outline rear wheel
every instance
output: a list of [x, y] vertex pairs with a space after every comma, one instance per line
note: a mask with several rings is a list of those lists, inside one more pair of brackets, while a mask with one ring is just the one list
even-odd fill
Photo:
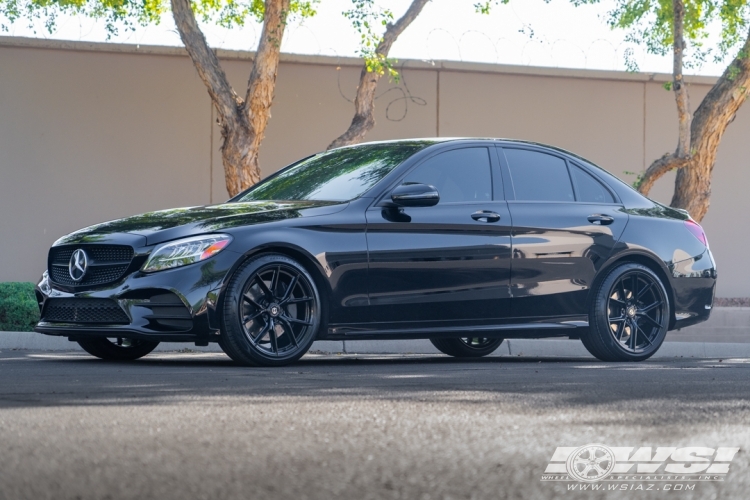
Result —
[[445, 354], [456, 357], [482, 357], [490, 354], [496, 350], [502, 343], [504, 339], [492, 338], [460, 337], [462, 338], [440, 338], [430, 339], [430, 342], [439, 350]]
[[105, 360], [114, 361], [130, 361], [138, 359], [150, 353], [158, 346], [159, 342], [135, 339], [119, 338], [107, 339], [109, 338], [92, 338], [88, 339], [81, 339], [76, 342], [87, 352], [92, 355]]
[[663, 342], [667, 332], [670, 318], [670, 306], [665, 287], [657, 275], [650, 269], [640, 264], [628, 263], [619, 266], [611, 271], [597, 289], [589, 315], [589, 331], [582, 338], [582, 342], [589, 352], [600, 360], [609, 361], [641, 361], [649, 358], [657, 351]]
[[321, 301], [313, 279], [303, 266], [291, 258], [276, 254], [267, 254], [248, 260], [238, 269], [229, 283], [224, 302], [220, 346], [228, 356], [236, 362], [246, 365], [281, 366], [294, 362], [305, 354], [314, 341], [321, 322]]

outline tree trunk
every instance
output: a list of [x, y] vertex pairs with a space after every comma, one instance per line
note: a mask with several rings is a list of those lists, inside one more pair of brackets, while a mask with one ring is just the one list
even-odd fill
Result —
[[[375, 97], [377, 86], [382, 74], [368, 70], [366, 63], [362, 69], [355, 99], [355, 114], [347, 131], [332, 142], [327, 148], [330, 149], [360, 143], [365, 136], [375, 125], [374, 113]], [[400, 35], [420, 13], [424, 6], [429, 0], [413, 0], [406, 12], [395, 24], [389, 23], [381, 41], [376, 49], [376, 54], [385, 60], [393, 44]]]
[[686, 157], [680, 158], [676, 155], [666, 155], [653, 163], [646, 171], [639, 187], [640, 193], [647, 194], [656, 180], [670, 170], [677, 169], [674, 194], [670, 206], [687, 210], [696, 221], [701, 222], [710, 207], [711, 178], [720, 142], [725, 131], [748, 96], [750, 84], [750, 30], [746, 40], [737, 55], [705, 97], [695, 112], [690, 127], [690, 154]]
[[225, 175], [226, 188], [231, 198], [259, 181], [261, 176], [258, 160], [259, 150], [269, 118], [279, 61], [280, 47], [286, 23], [290, 0], [266, 0], [262, 33], [249, 79], [245, 100], [238, 96], [231, 86], [215, 54], [208, 45], [203, 34], [198, 26], [189, 0], [171, 0], [174, 20], [186, 49], [207, 89], [217, 113], [223, 140], [221, 149]]
[[684, 20], [685, 12], [683, 0], [673, 0], [673, 72], [672, 89], [674, 93], [678, 117], [678, 143], [675, 153], [665, 155], [652, 163], [644, 174], [638, 186], [640, 192], [647, 195], [655, 182], [669, 171], [686, 165], [690, 155], [690, 139], [691, 119], [689, 107], [689, 98], [687, 88], [684, 84], [683, 71], [683, 62], [685, 45], [684, 36]]

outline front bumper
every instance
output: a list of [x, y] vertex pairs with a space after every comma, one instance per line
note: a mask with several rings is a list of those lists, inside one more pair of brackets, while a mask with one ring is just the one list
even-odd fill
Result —
[[[228, 249], [207, 260], [188, 266], [148, 274], [138, 271], [127, 276], [117, 282], [81, 292], [75, 292], [51, 282], [46, 273], [36, 288], [42, 319], [36, 326], [35, 331], [50, 335], [66, 336], [71, 338], [96, 336], [107, 337], [122, 337], [157, 341], [194, 342], [201, 344], [218, 339], [219, 319], [217, 310], [226, 279], [240, 255]], [[86, 323], [51, 321], [45, 319], [45, 307], [52, 303], [49, 299], [108, 299], [114, 301], [125, 313], [130, 321], [126, 324]], [[174, 294], [187, 312], [183, 315], [185, 319], [171, 322], [179, 326], [166, 327], [154, 320], [153, 308], [149, 298], [167, 293]]]

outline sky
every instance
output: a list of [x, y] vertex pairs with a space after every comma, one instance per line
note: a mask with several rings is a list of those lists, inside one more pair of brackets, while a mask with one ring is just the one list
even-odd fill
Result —
[[[391, 57], [400, 60], [448, 60], [570, 68], [625, 70], [624, 51], [632, 47], [641, 72], [671, 73], [671, 57], [647, 54], [644, 48], [625, 41], [625, 31], [610, 29], [605, 23], [606, 13], [613, 7], [613, 0], [602, 0], [600, 4], [575, 7], [567, 0], [512, 0], [509, 5], [496, 6], [489, 15], [476, 14], [473, 4], [478, 0], [432, 0], [392, 47]], [[336, 56], [356, 56], [358, 49], [358, 35], [342, 12], [352, 7], [352, 0], [321, 0], [314, 18], [291, 22], [282, 42], [282, 52]], [[44, 28], [42, 20], [31, 27], [23, 19], [10, 27], [9, 35], [88, 41], [108, 41], [103, 23], [80, 17], [61, 18], [56, 29], [51, 35]], [[211, 47], [240, 50], [255, 50], [261, 25], [252, 23], [242, 28], [225, 29], [210, 25], [202, 26]], [[171, 18], [168, 14], [159, 25], [139, 28], [134, 32], [123, 31], [109, 42], [151, 45], [182, 45]], [[713, 76], [721, 74], [723, 66], [710, 60], [686, 73]], [[379, 4], [391, 9], [397, 18], [409, 6], [410, 0], [380, 0]]]

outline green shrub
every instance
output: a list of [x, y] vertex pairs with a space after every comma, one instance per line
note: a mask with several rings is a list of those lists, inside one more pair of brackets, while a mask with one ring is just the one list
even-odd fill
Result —
[[35, 296], [33, 283], [19, 282], [6, 282], [0, 284], [0, 331], [33, 331], [34, 327], [39, 320], [39, 308]]

